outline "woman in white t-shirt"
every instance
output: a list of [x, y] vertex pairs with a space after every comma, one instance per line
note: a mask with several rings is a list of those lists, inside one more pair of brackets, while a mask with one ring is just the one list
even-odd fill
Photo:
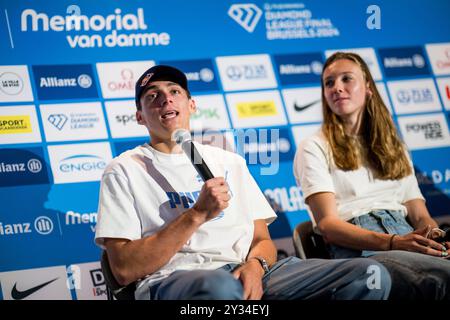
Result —
[[389, 112], [382, 100], [366, 63], [357, 54], [338, 52], [328, 58], [324, 66], [322, 76], [323, 124], [319, 132], [301, 142], [298, 148], [294, 163], [294, 172], [297, 182], [301, 187], [316, 231], [322, 234], [333, 258], [344, 258], [361, 256], [374, 258], [385, 265], [391, 273], [393, 284], [391, 297], [445, 299], [450, 299], [450, 279], [449, 242], [437, 242], [434, 234], [440, 231], [436, 222], [431, 218], [415, 177], [411, 160], [403, 143], [398, 135]]

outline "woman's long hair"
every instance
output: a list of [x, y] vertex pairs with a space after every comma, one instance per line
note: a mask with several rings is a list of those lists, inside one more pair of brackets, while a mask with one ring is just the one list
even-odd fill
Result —
[[412, 170], [405, 152], [404, 146], [397, 132], [393, 121], [388, 109], [382, 100], [368, 67], [362, 58], [358, 54], [343, 52], [337, 52], [328, 58], [323, 68], [323, 72], [331, 64], [336, 61], [342, 59], [346, 59], [354, 62], [361, 68], [364, 78], [368, 83], [372, 94], [366, 97], [365, 107], [362, 116], [361, 128], [362, 142], [366, 150], [363, 155], [361, 148], [353, 138], [345, 133], [344, 124], [339, 116], [333, 113], [325, 98], [324, 89], [324, 83], [322, 78], [322, 106], [324, 121], [322, 126], [322, 130], [330, 146], [334, 161], [338, 168], [345, 171], [358, 169], [361, 165], [364, 156], [376, 178], [385, 180], [392, 179], [400, 179], [411, 174]]

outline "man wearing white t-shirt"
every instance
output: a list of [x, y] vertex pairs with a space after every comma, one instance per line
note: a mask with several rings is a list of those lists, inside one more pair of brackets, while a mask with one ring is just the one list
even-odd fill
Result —
[[[248, 170], [244, 159], [236, 154], [214, 147], [194, 144], [215, 177], [205, 182], [198, 175], [189, 159], [171, 137], [177, 129], [189, 129], [189, 117], [197, 109], [190, 95], [184, 73], [172, 67], [160, 65], [148, 69], [136, 83], [137, 122], [148, 129], [151, 139], [149, 143], [123, 153], [112, 161], [105, 171], [102, 178], [95, 240], [99, 246], [106, 250], [113, 274], [121, 286], [136, 282], [135, 298], [140, 299], [381, 299], [387, 299], [391, 284], [389, 274], [382, 265], [370, 259], [334, 260], [301, 260], [292, 256], [276, 262], [276, 249], [270, 237], [267, 226], [277, 217]], [[374, 266], [380, 271], [380, 286], [370, 286], [368, 268]]]

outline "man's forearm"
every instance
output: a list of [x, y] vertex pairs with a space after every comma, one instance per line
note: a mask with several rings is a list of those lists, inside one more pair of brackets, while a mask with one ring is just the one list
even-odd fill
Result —
[[195, 218], [195, 214], [192, 214], [189, 209], [155, 234], [138, 240], [129, 241], [118, 247], [113, 248], [112, 253], [108, 252], [112, 261], [112, 267], [119, 283], [124, 284], [128, 284], [156, 271], [168, 262], [182, 247], [190, 238], [203, 222]]
[[272, 265], [276, 262], [277, 258], [277, 250], [272, 240], [268, 239], [264, 239], [255, 244], [251, 249], [247, 257], [247, 261], [253, 257], [261, 257], [265, 259], [269, 265], [270, 266]]

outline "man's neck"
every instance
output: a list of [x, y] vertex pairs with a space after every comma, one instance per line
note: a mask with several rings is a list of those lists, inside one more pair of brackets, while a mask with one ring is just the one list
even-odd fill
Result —
[[180, 145], [179, 145], [173, 141], [169, 140], [170, 141], [155, 141], [152, 139], [150, 143], [151, 146], [156, 150], [163, 153], [169, 153], [167, 154], [177, 153], [181, 153], [183, 152]]

